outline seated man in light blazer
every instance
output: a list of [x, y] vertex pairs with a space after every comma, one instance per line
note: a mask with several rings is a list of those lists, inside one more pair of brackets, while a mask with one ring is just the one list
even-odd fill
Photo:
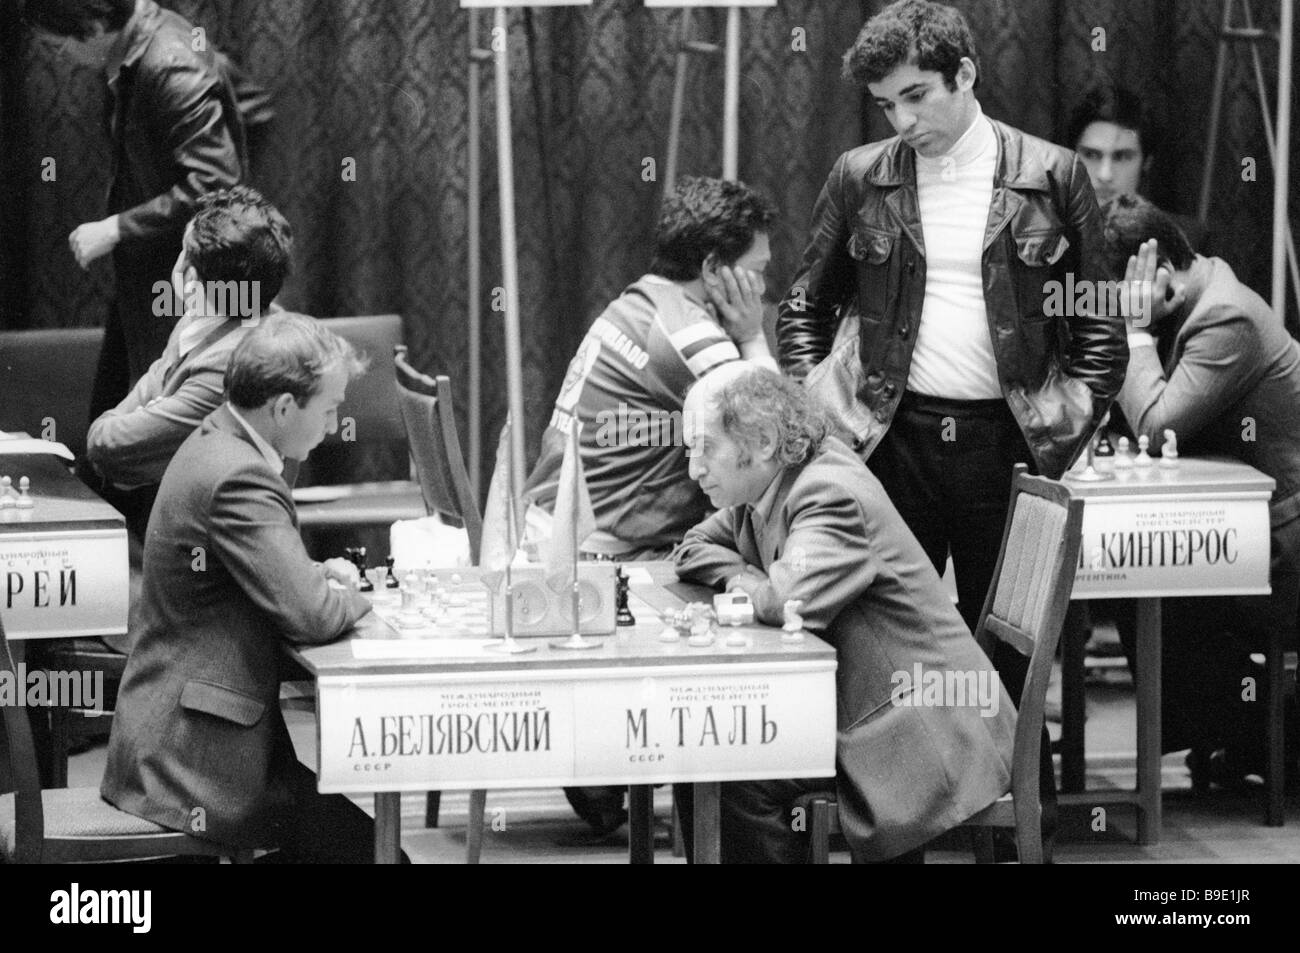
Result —
[[[685, 404], [684, 425], [691, 474], [719, 511], [689, 531], [674, 556], [680, 578], [750, 594], [759, 622], [781, 626], [786, 600], [802, 600], [803, 627], [837, 649], [837, 787], [841, 823], [855, 863], [915, 858], [926, 842], [969, 818], [1009, 791], [1016, 711], [993, 667], [968, 630], [932, 564], [875, 477], [846, 445], [826, 433], [826, 425], [800, 385], [764, 368], [736, 362], [719, 368], [692, 387]], [[826, 779], [724, 783], [722, 795], [723, 862], [803, 862], [808, 847], [792, 812], [797, 796], [828, 787]], [[935, 694], [928, 685], [960, 682], [978, 690]]]
[[203, 195], [185, 233], [169, 287], [160, 282], [154, 304], [160, 320], [179, 309], [182, 313], [162, 353], [123, 401], [94, 420], [87, 435], [87, 458], [102, 483], [91, 477], [92, 486], [125, 514], [131, 533], [141, 540], [157, 488], [174, 453], [200, 422], [223, 402], [223, 377], [232, 351], [271, 304], [290, 269], [292, 230], [282, 214], [257, 191], [244, 185]]
[[306, 862], [365, 862], [373, 859], [373, 828], [368, 816], [344, 797], [318, 795], [313, 774], [298, 761], [278, 705], [282, 643], [323, 644], [345, 635], [371, 607], [356, 590], [356, 571], [342, 559], [315, 565], [302, 545], [290, 489], [281, 474], [286, 460], [300, 461], [337, 427], [337, 410], [349, 381], [364, 368], [349, 344], [308, 317], [286, 313], [265, 318], [245, 336], [231, 356], [225, 379], [227, 400], [181, 445], [164, 475], [147, 529], [139, 632], [120, 686], [101, 795], [119, 808], [162, 825], [236, 847], [279, 846], [284, 860]]

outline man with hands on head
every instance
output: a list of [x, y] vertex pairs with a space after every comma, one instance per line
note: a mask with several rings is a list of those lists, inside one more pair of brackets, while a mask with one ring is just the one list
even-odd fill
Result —
[[[526, 514], [525, 544], [530, 548], [549, 538], [561, 464], [574, 417], [580, 424], [580, 452], [597, 527], [581, 546], [584, 558], [627, 560], [665, 558], [686, 531], [708, 512], [708, 500], [690, 481], [681, 447], [682, 401], [692, 382], [729, 362], [745, 359], [774, 365], [763, 331], [763, 273], [770, 260], [768, 233], [776, 212], [766, 199], [743, 184], [712, 178], [686, 177], [665, 196], [656, 229], [653, 261], [648, 272], [631, 285], [595, 319], [570, 364], [542, 442], [540, 456], [525, 486]], [[576, 812], [600, 835], [616, 829], [625, 819], [622, 787], [566, 790]]]
[[119, 808], [162, 825], [235, 847], [279, 846], [282, 860], [308, 862], [368, 862], [373, 859], [373, 826], [368, 816], [343, 796], [317, 794], [315, 776], [298, 761], [278, 704], [282, 643], [321, 644], [343, 637], [371, 608], [356, 590], [356, 570], [341, 559], [314, 564], [301, 542], [291, 490], [281, 475], [286, 459], [300, 461], [337, 427], [337, 410], [348, 383], [364, 366], [348, 343], [306, 316], [286, 313], [262, 319], [233, 352], [226, 375], [227, 400], [180, 446], [164, 476], [147, 531], [139, 631], [119, 689], [101, 794]]
[[[684, 408], [690, 473], [719, 511], [688, 532], [674, 557], [681, 578], [750, 594], [759, 622], [780, 626], [786, 600], [800, 600], [804, 627], [837, 649], [837, 787], [841, 821], [855, 862], [910, 858], [932, 838], [966, 820], [1008, 790], [1016, 711], [989, 659], [978, 646], [948, 596], [934, 567], [874, 476], [845, 444], [827, 433], [825, 422], [801, 386], [766, 368], [736, 362], [714, 371], [691, 389]], [[726, 783], [722, 795], [723, 862], [803, 862], [808, 848], [804, 835], [792, 831], [791, 810], [798, 795], [826, 788], [828, 781], [816, 779]], [[899, 680], [910, 678], [917, 665], [925, 672], [957, 672], [983, 686], [981, 698], [923, 706]], [[692, 814], [685, 804], [680, 814], [686, 827]]]
[[[1270, 506], [1270, 596], [1174, 599], [1165, 603], [1163, 624], [1169, 635], [1163, 640], [1162, 745], [1167, 752], [1192, 747], [1193, 779], [1237, 780], [1260, 769], [1263, 761], [1263, 704], [1243, 699], [1243, 678], [1262, 676], [1248, 657], [1266, 647], [1270, 630], [1283, 632], [1286, 646], [1294, 646], [1300, 586], [1300, 347], [1265, 300], [1239, 281], [1224, 260], [1196, 255], [1173, 217], [1144, 199], [1124, 195], [1104, 206], [1106, 248], [1115, 270], [1125, 269], [1125, 288], [1132, 297], [1126, 313], [1130, 354], [1127, 375], [1116, 402], [1134, 435], [1148, 435], [1152, 454], [1163, 449], [1166, 428], [1175, 432], [1180, 455], [1226, 455], [1256, 468], [1277, 481]], [[1117, 609], [1120, 634], [1132, 660], [1135, 634], [1132, 616]]]

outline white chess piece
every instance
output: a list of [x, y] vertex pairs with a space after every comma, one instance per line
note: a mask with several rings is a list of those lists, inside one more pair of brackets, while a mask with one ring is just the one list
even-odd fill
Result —
[[783, 627], [782, 642], [798, 642], [803, 640], [803, 619], [799, 612], [803, 604], [803, 600], [787, 600], [783, 605]]
[[0, 478], [0, 509], [12, 507], [16, 504], [12, 493], [11, 478], [7, 475]]
[[1128, 470], [1134, 466], [1131, 452], [1129, 438], [1120, 436], [1118, 439], [1117, 451], [1115, 456], [1114, 465], [1117, 470]]
[[19, 482], [19, 495], [15, 503], [18, 508], [33, 508], [36, 502], [29, 496], [30, 484], [30, 479], [26, 476], [22, 476]]
[[1145, 435], [1138, 436], [1138, 443], [1139, 451], [1134, 461], [1134, 467], [1139, 468], [1148, 468], [1152, 466], [1153, 461], [1148, 452], [1149, 444], [1149, 438]]
[[1160, 466], [1167, 469], [1177, 468], [1179, 464], [1179, 456], [1176, 433], [1171, 429], [1163, 429], [1164, 441], [1161, 452]]

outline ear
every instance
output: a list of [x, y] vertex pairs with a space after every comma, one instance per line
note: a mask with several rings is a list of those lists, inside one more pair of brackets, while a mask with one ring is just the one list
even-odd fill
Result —
[[272, 419], [278, 422], [287, 415], [290, 405], [294, 404], [295, 400], [292, 394], [286, 392], [279, 395], [273, 399], [272, 408]]
[[962, 57], [957, 71], [954, 78], [958, 91], [968, 91], [973, 89], [977, 74], [977, 69], [973, 61], [968, 57]]
[[758, 461], [766, 463], [776, 458], [778, 449], [777, 442], [777, 433], [775, 428], [770, 426], [762, 426], [760, 430], [754, 454], [754, 458]]
[[701, 278], [707, 281], [716, 280], [717, 276], [717, 271], [721, 263], [720, 259], [716, 251], [710, 251], [701, 264]]

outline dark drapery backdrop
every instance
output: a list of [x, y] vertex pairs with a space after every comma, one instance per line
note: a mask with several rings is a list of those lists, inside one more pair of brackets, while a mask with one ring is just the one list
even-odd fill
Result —
[[[284, 306], [322, 316], [400, 311], [417, 365], [453, 378], [464, 435], [469, 295], [484, 302], [484, 453], [491, 453], [505, 409], [502, 321], [490, 307], [499, 273], [491, 65], [483, 70], [484, 260], [482, 288], [466, 287], [467, 14], [452, 0], [167, 0], [273, 93], [277, 116], [256, 142], [253, 182], [284, 210], [296, 229], [296, 270], [280, 297]], [[644, 158], [654, 157], [662, 177], [679, 12], [644, 9], [641, 0], [597, 0], [591, 7], [515, 10], [509, 13], [526, 394], [530, 454], [579, 338], [599, 310], [646, 267], [661, 184], [644, 178]], [[981, 54], [980, 98], [987, 114], [1047, 138], [1059, 135], [1069, 110], [1093, 81], [1111, 76], [1161, 104], [1173, 138], [1155, 178], [1153, 198], [1174, 211], [1193, 212], [1199, 188], [1221, 1], [1196, 0], [957, 0], [975, 31]], [[66, 327], [102, 324], [112, 286], [111, 266], [103, 260], [85, 274], [72, 261], [65, 237], [76, 224], [104, 215], [107, 157], [99, 47], [22, 30], [19, 0], [0, 0], [0, 164], [0, 329]], [[781, 210], [768, 286], [778, 295], [793, 275], [813, 201], [836, 154], [858, 143], [889, 134], [881, 114], [839, 78], [839, 59], [865, 18], [882, 5], [874, 0], [780, 0], [778, 7], [743, 13], [740, 178], [772, 195]], [[1230, 68], [1212, 214], [1220, 253], [1261, 293], [1268, 295], [1272, 177], [1247, 58], [1242, 54]], [[715, 57], [693, 60], [680, 172], [719, 174], [723, 62]], [[721, 41], [725, 12], [705, 11], [694, 15], [696, 38]], [[1259, 21], [1277, 25], [1277, 2], [1253, 3]], [[1275, 83], [1276, 47], [1264, 49], [1265, 74]], [[42, 181], [42, 158], [55, 158], [57, 179]], [[1243, 158], [1256, 159], [1256, 181], [1242, 181]], [[483, 13], [480, 42], [487, 45], [491, 13]], [[348, 159], [355, 160], [355, 182], [342, 174]]]

